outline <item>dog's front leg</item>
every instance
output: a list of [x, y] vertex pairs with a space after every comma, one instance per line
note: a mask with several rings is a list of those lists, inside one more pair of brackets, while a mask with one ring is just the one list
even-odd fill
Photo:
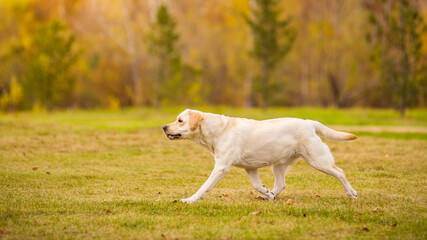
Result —
[[181, 199], [181, 202], [186, 203], [194, 203], [203, 198], [204, 198], [211, 189], [230, 171], [230, 166], [222, 165], [215, 165], [215, 166], [211, 174], [207, 180], [200, 188], [195, 194], [190, 197], [185, 199]]

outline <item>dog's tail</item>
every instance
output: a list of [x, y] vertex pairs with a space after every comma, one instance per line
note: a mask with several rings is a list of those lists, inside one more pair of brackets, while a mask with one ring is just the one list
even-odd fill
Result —
[[317, 121], [310, 120], [312, 123], [315, 129], [316, 134], [321, 137], [329, 140], [338, 141], [344, 141], [353, 140], [358, 139], [356, 138], [358, 137], [353, 134], [344, 132], [336, 131], [325, 126], [319, 122]]

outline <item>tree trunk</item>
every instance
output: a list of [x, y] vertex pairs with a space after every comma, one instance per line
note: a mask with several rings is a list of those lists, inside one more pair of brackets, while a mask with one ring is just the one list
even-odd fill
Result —
[[400, 103], [399, 110], [401, 117], [405, 116], [407, 102], [407, 98], [408, 86], [410, 68], [409, 63], [408, 54], [406, 46], [406, 18], [405, 14], [401, 8], [400, 12], [401, 26], [401, 49], [403, 57], [402, 58], [402, 81], [403, 81], [400, 87], [401, 101]]
[[251, 93], [252, 87], [252, 76], [249, 74], [248, 73], [245, 77], [244, 84], [243, 83], [244, 95], [244, 103], [246, 108], [252, 107]]
[[142, 106], [142, 92], [141, 79], [140, 75], [139, 68], [138, 60], [134, 57], [132, 58], [131, 56], [131, 68], [132, 80], [134, 87], [135, 102], [136, 106]]
[[338, 81], [337, 76], [330, 72], [328, 74], [328, 81], [331, 88], [331, 89], [333, 100], [335, 107], [340, 108], [341, 106], [340, 98], [341, 96], [341, 92]]
[[163, 96], [161, 88], [163, 82], [164, 82], [166, 74], [165, 71], [166, 73], [165, 67], [166, 69], [166, 60], [164, 56], [160, 56], [157, 66], [157, 73], [155, 85], [155, 98], [154, 107], [157, 109], [161, 107], [161, 100]]
[[265, 112], [267, 111], [268, 103], [268, 88], [269, 74], [270, 70], [267, 64], [267, 63], [264, 62], [262, 70], [262, 96], [261, 107], [263, 112]]

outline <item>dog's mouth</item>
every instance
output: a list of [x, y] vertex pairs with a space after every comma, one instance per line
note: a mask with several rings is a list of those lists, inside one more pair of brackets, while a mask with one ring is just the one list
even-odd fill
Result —
[[177, 139], [181, 137], [181, 134], [167, 134], [168, 139], [173, 140], [173, 139]]

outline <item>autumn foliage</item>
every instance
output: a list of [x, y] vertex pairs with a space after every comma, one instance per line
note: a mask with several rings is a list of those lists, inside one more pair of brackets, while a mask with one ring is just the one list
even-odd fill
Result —
[[0, 2], [0, 109], [5, 110], [84, 108], [109, 108], [116, 109], [131, 106], [212, 105], [247, 106], [279, 106], [394, 107], [402, 112], [408, 107], [425, 107], [427, 102], [426, 71], [427, 52], [426, 15], [427, 4], [423, 1], [411, 0], [368, 1], [262, 0], [181, 1], [131, 0], [104, 1], [98, 0], [6, 0]]

